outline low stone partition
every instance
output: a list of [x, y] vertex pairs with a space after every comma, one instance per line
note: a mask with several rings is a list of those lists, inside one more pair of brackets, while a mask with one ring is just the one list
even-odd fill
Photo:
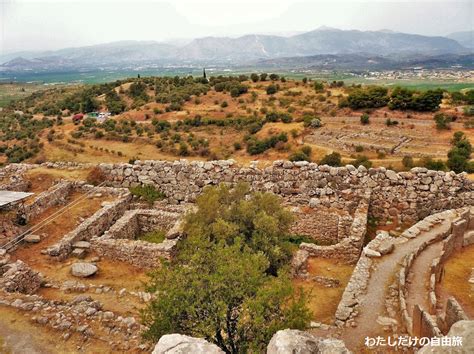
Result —
[[353, 264], [358, 261], [365, 238], [367, 230], [367, 222], [368, 202], [369, 196], [366, 194], [365, 198], [361, 199], [357, 208], [354, 213], [353, 220], [348, 233], [342, 240], [336, 244], [327, 246], [320, 246], [310, 243], [303, 243], [301, 244], [298, 252], [300, 252], [299, 258], [303, 259], [301, 255], [306, 254], [310, 256], [326, 258], [338, 259], [348, 263]]
[[[464, 234], [469, 223], [471, 212], [467, 207], [462, 209], [450, 210], [429, 216], [422, 221], [405, 231], [403, 235], [413, 237], [421, 230], [426, 230], [425, 224], [431, 225], [440, 223], [447, 220], [451, 220], [451, 227], [444, 232], [441, 232], [428, 242], [424, 242], [410, 253], [405, 256], [398, 277], [399, 303], [402, 321], [406, 329], [410, 334], [419, 336], [423, 333], [430, 333], [437, 336], [444, 332], [445, 334], [450, 327], [443, 325], [444, 321], [444, 316], [436, 316], [436, 321], [431, 317], [436, 314], [437, 305], [436, 284], [442, 279], [444, 261], [451, 255], [453, 251], [462, 247]], [[406, 293], [407, 289], [406, 280], [412, 265], [417, 256], [422, 253], [425, 248], [436, 242], [443, 242], [442, 250], [439, 257], [435, 258], [432, 263], [430, 269], [430, 279], [428, 293], [428, 309], [422, 309], [419, 305], [415, 305], [412, 316], [409, 314], [406, 303]], [[442, 332], [439, 327], [443, 328]], [[426, 320], [429, 316], [430, 320]]]
[[101, 239], [129, 239], [134, 240], [138, 237], [140, 233], [144, 233], [155, 230], [160, 229], [167, 232], [172, 229], [180, 217], [180, 214], [168, 212], [160, 210], [155, 210], [151, 209], [147, 210], [143, 209], [127, 210], [122, 217], [116, 221], [114, 225], [104, 233]]
[[80, 241], [89, 241], [95, 236], [100, 236], [120, 217], [121, 217], [128, 208], [132, 197], [128, 191], [127, 193], [114, 202], [107, 203], [99, 210], [80, 224], [79, 226], [64, 236], [61, 241], [47, 249], [46, 253], [53, 257], [56, 257], [60, 260], [67, 258], [72, 251], [74, 243]]
[[162, 259], [170, 259], [175, 255], [178, 239], [167, 239], [158, 244], [138, 240], [118, 239], [101, 239], [92, 241], [92, 249], [99, 255], [114, 260], [126, 262], [140, 268], [150, 269], [159, 266]]
[[63, 204], [66, 202], [68, 197], [72, 191], [74, 187], [74, 183], [67, 181], [62, 181], [52, 186], [52, 187], [38, 195], [30, 204], [25, 204], [23, 211], [25, 217], [27, 221], [32, 219], [40, 214], [49, 208], [56, 205]]
[[[99, 255], [115, 260], [124, 261], [140, 268], [153, 268], [160, 264], [161, 259], [170, 259], [175, 255], [177, 242], [178, 242], [180, 217], [180, 213], [173, 213], [160, 210], [149, 210], [137, 209], [127, 211], [111, 228], [104, 233], [102, 237], [93, 237], [91, 245], [93, 250]], [[162, 242], [157, 244], [136, 239], [141, 234], [159, 229], [163, 230], [166, 234], [166, 239]]]

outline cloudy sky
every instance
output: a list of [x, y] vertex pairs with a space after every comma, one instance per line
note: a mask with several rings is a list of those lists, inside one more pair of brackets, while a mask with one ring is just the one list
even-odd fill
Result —
[[314, 29], [321, 26], [336, 27], [342, 29], [377, 30], [384, 29], [429, 35], [444, 35], [453, 32], [473, 29], [474, 1], [440, 0], [436, 1], [422, 0], [397, 1], [377, 0], [362, 1], [348, 0], [172, 0], [114, 0], [1, 0], [0, 54], [25, 50], [45, 50], [96, 44], [121, 40], [156, 40], [161, 41], [209, 36], [235, 36], [248, 33], [265, 33], [286, 34]]

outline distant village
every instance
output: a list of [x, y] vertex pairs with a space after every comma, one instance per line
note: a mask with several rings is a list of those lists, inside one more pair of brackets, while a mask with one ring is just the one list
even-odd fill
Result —
[[474, 70], [463, 70], [457, 67], [442, 70], [438, 69], [426, 69], [422, 67], [415, 67], [408, 70], [396, 70], [374, 71], [366, 72], [356, 75], [357, 76], [369, 79], [391, 79], [395, 80], [418, 79], [456, 80], [472, 80], [474, 83]]

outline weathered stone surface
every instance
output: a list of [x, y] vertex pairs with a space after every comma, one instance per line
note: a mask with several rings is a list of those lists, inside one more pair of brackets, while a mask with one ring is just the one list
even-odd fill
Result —
[[214, 344], [212, 344], [202, 339], [179, 334], [169, 334], [161, 337], [153, 350], [152, 354], [187, 354], [191, 353], [196, 354], [223, 354], [224, 352], [218, 347]]
[[464, 236], [463, 247], [473, 244], [474, 244], [474, 230], [472, 231], [468, 231]]
[[349, 354], [350, 352], [345, 346], [343, 341], [335, 339], [326, 339], [318, 337], [307, 332], [296, 330], [287, 329], [278, 331], [272, 338], [267, 347], [267, 354], [307, 354], [311, 353], [332, 354]]
[[23, 239], [24, 242], [29, 243], [38, 243], [42, 240], [41, 239], [40, 235], [32, 234], [28, 234], [30, 235], [26, 235]]
[[93, 275], [98, 271], [98, 267], [96, 265], [89, 263], [74, 263], [71, 267], [71, 273], [73, 276], [80, 277], [88, 277]]
[[452, 346], [448, 348], [441, 346], [425, 346], [418, 351], [419, 354], [443, 354], [448, 352], [451, 354], [470, 354], [474, 353], [474, 321], [463, 320], [455, 323], [448, 332], [447, 336], [452, 338], [457, 337], [462, 337], [462, 346]]
[[391, 242], [381, 242], [379, 246], [376, 249], [376, 251], [380, 253], [381, 255], [385, 255], [393, 252], [395, 245]]
[[86, 250], [82, 248], [76, 248], [72, 251], [71, 255], [76, 258], [80, 259], [84, 259], [86, 256]]
[[367, 247], [365, 248], [364, 249], [364, 254], [368, 257], [372, 258], [376, 258], [381, 257], [381, 253], [380, 253], [377, 251], [371, 249]]
[[90, 242], [84, 241], [80, 241], [73, 243], [73, 245], [72, 245], [74, 248], [89, 249], [91, 245]]

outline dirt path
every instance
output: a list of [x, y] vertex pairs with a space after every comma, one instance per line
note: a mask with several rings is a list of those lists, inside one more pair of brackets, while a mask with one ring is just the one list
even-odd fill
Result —
[[[437, 236], [440, 231], [444, 231], [449, 229], [451, 223], [443, 223], [426, 232], [423, 232], [415, 238], [395, 246], [395, 250], [390, 254], [383, 257], [375, 261], [373, 267], [367, 288], [367, 292], [360, 303], [359, 314], [356, 318], [357, 327], [350, 327], [345, 329], [342, 337], [349, 349], [356, 351], [364, 345], [364, 338], [368, 336], [380, 335], [384, 335], [383, 327], [377, 323], [378, 316], [386, 316], [385, 301], [388, 286], [389, 286], [405, 255], [409, 253], [424, 242]], [[418, 287], [416, 291], [421, 291], [422, 287]], [[423, 289], [425, 295], [427, 289]]]
[[68, 353], [76, 352], [74, 343], [64, 342], [57, 341], [53, 332], [44, 327], [40, 328], [31, 324], [24, 316], [7, 307], [0, 306], [0, 353], [22, 354], [26, 353], [31, 354]]
[[429, 304], [428, 293], [430, 277], [430, 269], [433, 259], [439, 256], [442, 250], [442, 242], [438, 242], [427, 247], [419, 256], [415, 258], [407, 278], [407, 293], [406, 297], [407, 301], [407, 309], [409, 314], [411, 315], [413, 311], [413, 307], [417, 304], [421, 306], [425, 311], [429, 311]]

